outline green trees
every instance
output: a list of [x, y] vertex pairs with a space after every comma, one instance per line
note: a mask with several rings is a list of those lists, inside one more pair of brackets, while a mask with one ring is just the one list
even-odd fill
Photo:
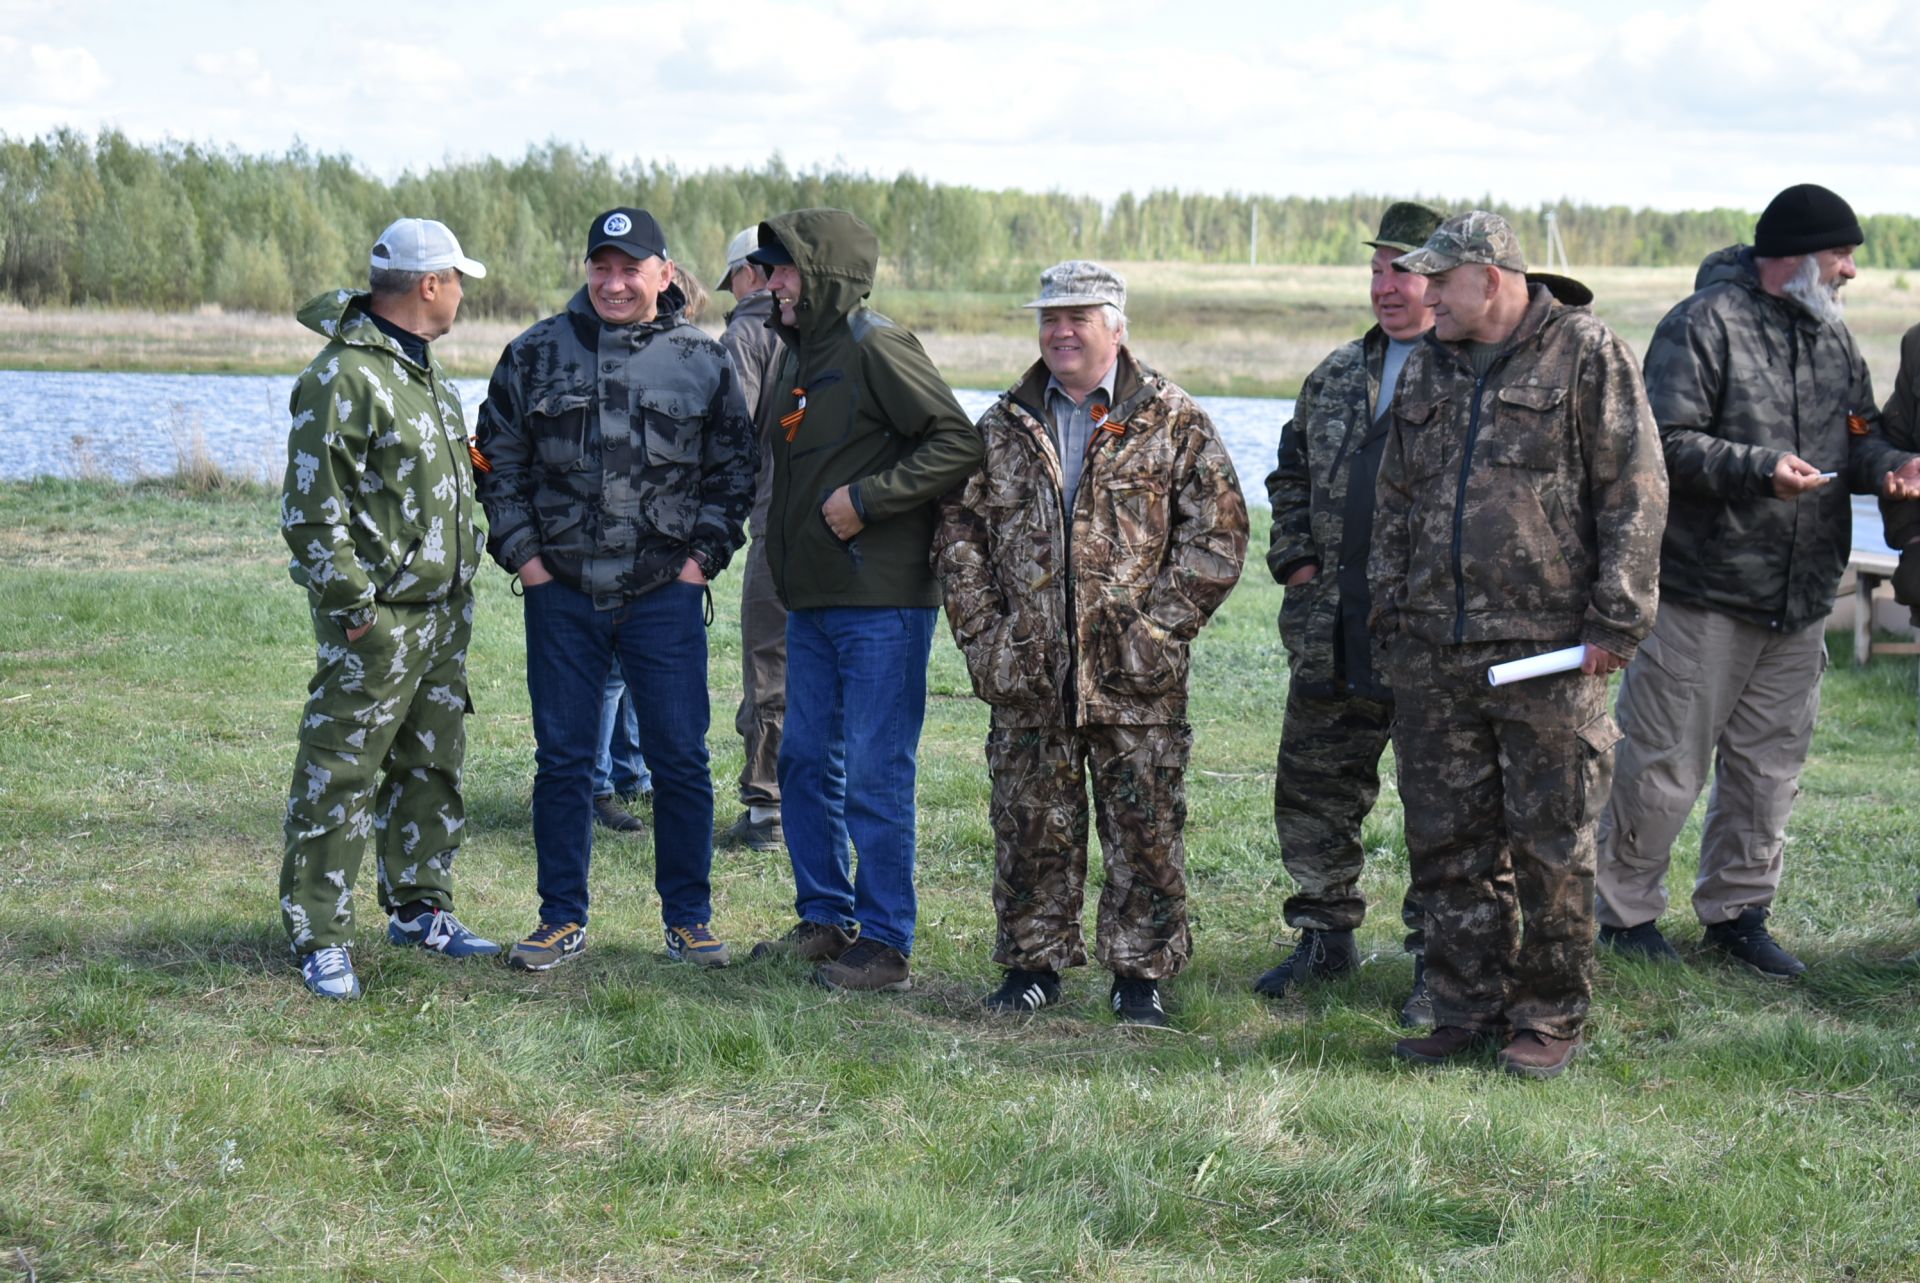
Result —
[[[1232, 263], [1256, 253], [1260, 264], [1353, 264], [1391, 196], [1301, 197], [1184, 193], [1170, 189], [1120, 193], [1108, 206], [1087, 196], [940, 185], [910, 173], [887, 178], [843, 170], [794, 171], [777, 154], [760, 167], [685, 173], [656, 161], [623, 164], [556, 141], [531, 148], [520, 158], [452, 161], [384, 183], [357, 169], [349, 157], [315, 154], [299, 144], [280, 155], [252, 155], [187, 143], [139, 144], [110, 129], [91, 139], [64, 128], [31, 140], [0, 135], [0, 297], [30, 305], [94, 304], [167, 310], [213, 302], [228, 308], [282, 312], [313, 292], [364, 279], [367, 247], [380, 228], [402, 213], [440, 218], [454, 228], [468, 252], [489, 264], [489, 278], [468, 304], [476, 312], [528, 318], [556, 307], [577, 284], [584, 231], [594, 214], [620, 204], [647, 206], [662, 220], [676, 260], [711, 284], [730, 235], [772, 213], [822, 203], [850, 209], [876, 227], [882, 247], [881, 287], [1021, 292], [1046, 263], [1068, 257]], [[1750, 237], [1754, 214], [1734, 209], [1672, 212], [1560, 202], [1533, 208], [1490, 203], [1514, 224], [1530, 257], [1545, 259], [1545, 213], [1553, 212], [1573, 262], [1580, 265], [1690, 265], [1713, 249]], [[1920, 267], [1920, 219], [1902, 213], [1866, 218], [1865, 266]], [[1491, 202], [1424, 197], [1440, 209]]]

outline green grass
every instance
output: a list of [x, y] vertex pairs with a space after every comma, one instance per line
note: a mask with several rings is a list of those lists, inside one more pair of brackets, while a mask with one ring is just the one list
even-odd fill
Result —
[[[1802, 984], [1772, 986], [1705, 957], [1685, 910], [1671, 920], [1689, 966], [1601, 965], [1591, 1055], [1551, 1085], [1506, 1080], [1481, 1066], [1424, 1072], [1387, 1055], [1409, 968], [1396, 943], [1405, 858], [1392, 789], [1368, 824], [1366, 964], [1356, 979], [1271, 1007], [1246, 986], [1271, 961], [1285, 887], [1269, 825], [1271, 770], [1286, 670], [1272, 622], [1279, 595], [1256, 563], [1196, 652], [1190, 844], [1196, 961], [1170, 991], [1173, 1031], [1118, 1031], [1103, 1014], [1100, 974], [1070, 975], [1068, 1005], [1027, 1022], [989, 1021], [976, 1004], [993, 982], [983, 714], [945, 637], [937, 644], [920, 786], [922, 920], [911, 995], [828, 996], [787, 965], [743, 964], [713, 975], [663, 961], [647, 843], [600, 840], [592, 947], [582, 961], [541, 979], [399, 952], [362, 924], [365, 1001], [339, 1007], [308, 998], [287, 961], [273, 903], [283, 789], [311, 648], [300, 596], [284, 576], [271, 495], [186, 498], [173, 489], [40, 482], [0, 490], [0, 1274], [41, 1279], [540, 1280], [733, 1279], [1920, 1279], [1920, 967], [1900, 960], [1920, 945], [1913, 662], [1832, 671], [1790, 841], [1777, 930], [1813, 967]], [[461, 857], [462, 916], [499, 938], [532, 926], [531, 743], [517, 606], [491, 568], [482, 576], [467, 784], [473, 838]], [[783, 855], [719, 856], [716, 924], [739, 948], [786, 926], [792, 893]], [[723, 799], [738, 768], [735, 602], [722, 590], [712, 640], [714, 770]], [[1688, 829], [1670, 883], [1684, 907], [1697, 829]]]

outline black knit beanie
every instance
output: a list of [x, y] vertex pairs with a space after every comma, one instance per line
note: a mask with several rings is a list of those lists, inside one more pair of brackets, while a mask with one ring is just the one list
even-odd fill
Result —
[[1790, 257], [1842, 246], [1858, 246], [1866, 239], [1854, 211], [1843, 198], [1826, 188], [1815, 184], [1799, 184], [1781, 191], [1768, 205], [1756, 225], [1753, 252], [1760, 257]]

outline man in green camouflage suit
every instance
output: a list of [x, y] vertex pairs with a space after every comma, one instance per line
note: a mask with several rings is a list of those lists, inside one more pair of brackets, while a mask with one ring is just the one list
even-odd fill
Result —
[[[1414, 891], [1427, 912], [1426, 970], [1437, 1029], [1429, 1036], [1400, 1040], [1397, 1055], [1438, 1064], [1510, 1031], [1500, 1062], [1510, 1073], [1539, 1078], [1562, 1073], [1578, 1049], [1589, 1004], [1593, 941], [1594, 824], [1607, 793], [1611, 749], [1620, 736], [1605, 708], [1606, 674], [1623, 666], [1652, 627], [1667, 493], [1659, 441], [1637, 366], [1625, 344], [1584, 307], [1562, 305], [1545, 284], [1529, 283], [1517, 238], [1501, 217], [1477, 210], [1449, 220], [1399, 265], [1429, 276], [1436, 327], [1402, 371], [1380, 474], [1370, 570], [1375, 622], [1396, 703], [1394, 735]], [[1585, 653], [1575, 671], [1492, 687], [1490, 666], [1577, 643]]]
[[1098, 264], [1071, 260], [1044, 271], [1038, 308], [1041, 358], [979, 421], [986, 452], [984, 467], [943, 500], [933, 546], [950, 623], [977, 693], [993, 710], [988, 745], [996, 851], [997, 961], [1008, 969], [988, 1008], [1022, 1014], [1060, 1000], [1060, 970], [1086, 962], [1080, 924], [1088, 835], [1085, 775], [1090, 774], [1107, 877], [1099, 908], [1096, 957], [1116, 977], [1109, 1000], [1122, 1023], [1165, 1024], [1158, 982], [1180, 973], [1191, 954], [1184, 878], [1185, 768], [1192, 741], [1186, 717], [1189, 644], [1240, 576], [1247, 542], [1247, 515], [1231, 462], [1206, 414], [1182, 390], [1138, 361], [1125, 345], [1125, 282]]
[[309, 990], [325, 998], [352, 999], [362, 992], [349, 958], [355, 880], [367, 837], [376, 834], [379, 903], [390, 912], [389, 939], [456, 957], [499, 952], [453, 917], [452, 869], [465, 821], [460, 789], [468, 695], [466, 657], [474, 610], [470, 582], [481, 557], [472, 466], [458, 395], [427, 344], [450, 330], [463, 294], [462, 277], [485, 275], [443, 224], [403, 218], [383, 232], [371, 255], [370, 292], [330, 291], [305, 304], [298, 318], [329, 341], [295, 382], [281, 527], [292, 554], [291, 577], [307, 590], [319, 659], [300, 724], [280, 884], [282, 916]]
[[[1336, 350], [1308, 376], [1280, 442], [1277, 467], [1266, 479], [1273, 517], [1267, 563], [1275, 579], [1287, 586], [1279, 626], [1289, 657], [1290, 681], [1276, 771], [1273, 813], [1284, 865], [1299, 888], [1284, 905], [1285, 920], [1301, 934], [1294, 952], [1255, 981], [1256, 993], [1278, 999], [1296, 984], [1343, 975], [1360, 965], [1353, 933], [1364, 918], [1362, 822], [1379, 795], [1378, 762], [1389, 741], [1393, 707], [1390, 688], [1371, 663], [1367, 569], [1377, 473], [1387, 434], [1387, 411], [1406, 358], [1433, 323], [1424, 276], [1394, 267], [1394, 259], [1422, 245], [1444, 216], [1423, 205], [1399, 201], [1385, 211], [1372, 247], [1370, 301], [1377, 323], [1363, 337]], [[1418, 900], [1409, 892], [1401, 904], [1407, 948], [1415, 957], [1414, 991], [1402, 1009], [1402, 1023], [1416, 1027], [1431, 1024], [1431, 1007], [1422, 975], [1423, 923]]]

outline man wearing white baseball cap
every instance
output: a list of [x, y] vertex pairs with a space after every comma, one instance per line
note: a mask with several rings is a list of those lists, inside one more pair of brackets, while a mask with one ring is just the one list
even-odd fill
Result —
[[374, 244], [370, 265], [376, 270], [412, 273], [441, 272], [450, 268], [477, 279], [485, 278], [486, 270], [481, 263], [465, 256], [456, 236], [444, 223], [431, 219], [401, 218], [389, 225]]
[[724, 846], [774, 851], [784, 845], [777, 766], [785, 713], [786, 611], [773, 587], [765, 540], [772, 492], [771, 416], [764, 413], [784, 350], [769, 324], [775, 307], [765, 268], [748, 260], [759, 244], [757, 225], [738, 232], [727, 247], [727, 273], [717, 286], [736, 298], [720, 341], [732, 360], [759, 444], [760, 464], [750, 523], [753, 541], [747, 548], [740, 606], [742, 697], [734, 722], [745, 749], [739, 781], [740, 815], [721, 837]]
[[472, 933], [452, 915], [452, 870], [465, 820], [461, 790], [473, 578], [482, 554], [465, 420], [455, 389], [428, 345], [451, 329], [463, 296], [463, 277], [484, 277], [483, 265], [465, 256], [451, 230], [436, 221], [408, 218], [392, 223], [372, 246], [368, 291], [331, 290], [305, 304], [298, 318], [329, 341], [294, 384], [281, 512], [293, 581], [305, 588], [317, 643], [317, 670], [299, 724], [297, 753], [286, 811], [279, 908], [307, 988], [320, 997], [351, 1000], [362, 992], [348, 953], [353, 931], [354, 883], [369, 833], [376, 835], [379, 901], [389, 912], [388, 940], [454, 957], [498, 954], [499, 946]]

